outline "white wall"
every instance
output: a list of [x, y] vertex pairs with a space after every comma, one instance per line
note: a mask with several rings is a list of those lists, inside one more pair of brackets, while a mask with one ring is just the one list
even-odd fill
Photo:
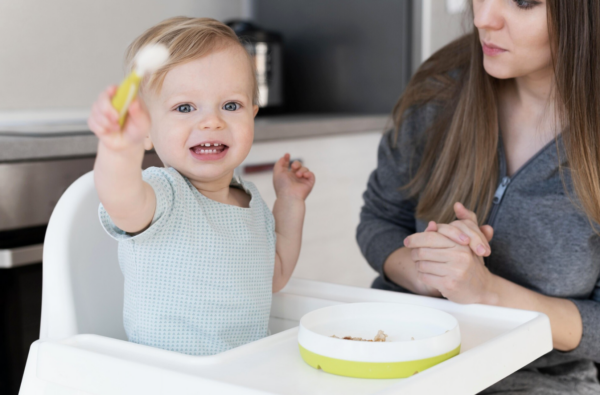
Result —
[[471, 0], [419, 0], [421, 14], [420, 39], [420, 60], [423, 61], [447, 44], [464, 34], [471, 31], [472, 26], [472, 22], [466, 14], [466, 6]]
[[123, 60], [126, 47], [137, 36], [157, 22], [172, 16], [210, 17], [222, 20], [249, 16], [251, 0], [51, 0], [0, 0], [0, 111], [64, 108], [87, 108], [106, 85], [119, 82], [124, 76]]

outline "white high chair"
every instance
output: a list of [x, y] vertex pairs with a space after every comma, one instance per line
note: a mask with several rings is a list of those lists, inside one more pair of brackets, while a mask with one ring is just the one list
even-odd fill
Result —
[[[123, 325], [123, 277], [118, 264], [117, 242], [108, 236], [100, 224], [98, 216], [99, 199], [95, 189], [93, 171], [80, 177], [63, 194], [54, 209], [49, 222], [44, 243], [43, 270], [43, 288], [40, 339], [32, 344], [20, 391], [21, 395], [55, 394], [78, 395], [91, 393], [112, 394], [154, 393], [170, 395], [175, 388], [160, 388], [152, 383], [152, 378], [184, 382], [175, 372], [148, 374], [165, 360], [171, 367], [179, 365], [180, 370], [191, 365], [207, 365], [221, 363], [240, 353], [236, 350], [210, 357], [193, 357], [121, 341], [127, 340]], [[196, 385], [189, 388], [190, 393], [197, 393], [196, 388], [214, 389], [222, 393], [238, 394], [239, 390], [226, 383], [213, 383], [195, 379]], [[300, 317], [294, 320], [271, 319], [270, 328], [273, 334], [296, 326]], [[154, 366], [143, 366], [147, 373], [138, 375], [139, 361], [145, 359], [154, 362]], [[133, 376], [133, 383], [120, 377], [121, 373]], [[189, 393], [181, 389], [174, 393]], [[146, 389], [141, 382], [148, 382]], [[79, 355], [70, 355], [74, 351]]]
[[117, 242], [108, 236], [102, 228], [98, 219], [99, 200], [94, 185], [93, 172], [89, 172], [81, 177], [69, 187], [60, 199], [52, 214], [45, 237], [43, 263], [43, 291], [40, 339], [62, 339], [81, 333], [92, 333], [118, 339], [126, 339], [122, 318], [123, 304], [123, 278], [117, 261]]
[[[19, 395], [122, 395], [221, 394], [225, 395], [322, 394], [367, 395], [443, 393], [449, 395], [475, 394], [552, 349], [549, 318], [539, 313], [477, 305], [460, 305], [441, 299], [296, 279], [292, 279], [284, 290], [274, 295], [269, 326], [274, 335], [216, 355], [196, 357], [127, 342], [122, 322], [123, 280], [117, 257], [117, 243], [104, 232], [98, 220], [98, 200], [91, 171], [71, 185], [60, 199], [50, 219], [44, 245], [42, 314], [40, 339], [31, 346]], [[348, 302], [377, 302], [410, 303], [444, 310], [456, 316], [466, 337], [460, 355], [404, 380], [384, 380], [352, 379], [331, 375], [314, 369], [303, 362], [298, 351], [297, 326], [302, 315], [319, 308]]]

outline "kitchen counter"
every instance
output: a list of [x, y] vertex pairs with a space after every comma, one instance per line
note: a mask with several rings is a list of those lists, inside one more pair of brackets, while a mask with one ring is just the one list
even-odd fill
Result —
[[[65, 126], [65, 132], [60, 132], [61, 128], [54, 124], [51, 131], [45, 131], [38, 126], [32, 131], [25, 131], [21, 130], [14, 132], [5, 129], [0, 131], [0, 162], [13, 162], [17, 161], [90, 156], [96, 154], [97, 144], [97, 139], [87, 128], [85, 124], [70, 124]], [[389, 115], [303, 115], [301, 116], [284, 116], [258, 117], [255, 122], [255, 142], [288, 139], [292, 139], [380, 130], [383, 131], [392, 124]]]

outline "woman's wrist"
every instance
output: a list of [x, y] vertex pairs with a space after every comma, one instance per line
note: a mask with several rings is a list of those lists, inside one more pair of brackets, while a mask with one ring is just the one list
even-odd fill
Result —
[[495, 306], [500, 306], [500, 298], [501, 290], [500, 292], [501, 282], [501, 278], [494, 274], [488, 271], [489, 275], [488, 280], [483, 293], [480, 304]]

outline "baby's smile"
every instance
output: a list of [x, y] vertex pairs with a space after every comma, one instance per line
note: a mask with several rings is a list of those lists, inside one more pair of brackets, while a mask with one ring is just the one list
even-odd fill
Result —
[[193, 157], [199, 160], [204, 161], [214, 161], [222, 159], [227, 153], [229, 147], [221, 142], [217, 141], [210, 141], [201, 143], [190, 148], [190, 152]]

